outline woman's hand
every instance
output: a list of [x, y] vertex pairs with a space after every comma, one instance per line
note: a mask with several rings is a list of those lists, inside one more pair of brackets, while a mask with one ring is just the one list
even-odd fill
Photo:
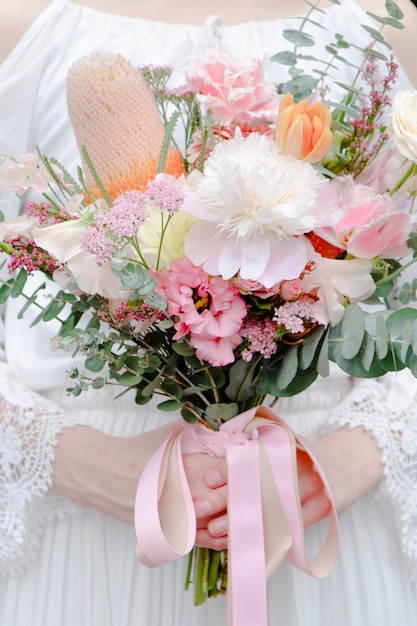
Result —
[[[381, 453], [373, 437], [362, 428], [349, 429], [346, 426], [315, 442], [306, 442], [324, 471], [327, 477], [338, 514], [342, 513], [356, 502], [374, 489], [382, 476]], [[307, 527], [325, 518], [330, 513], [330, 502], [325, 493], [317, 473], [312, 472], [312, 463], [306, 453], [298, 451], [298, 463], [300, 494], [304, 524]]]
[[225, 460], [205, 454], [197, 453], [184, 455], [183, 459], [188, 481], [193, 498], [197, 517], [197, 528], [196, 545], [207, 547], [217, 550], [227, 549], [227, 535], [228, 525], [226, 512], [227, 508], [227, 473]]
[[[145, 464], [170, 434], [181, 422], [177, 421], [163, 427], [132, 437], [113, 437], [86, 426], [79, 426], [63, 429], [58, 438], [53, 466], [53, 481], [55, 490], [83, 507], [92, 508], [130, 524], [134, 524], [134, 510], [137, 485]], [[207, 530], [208, 523], [214, 523], [214, 519], [217, 514], [225, 514], [226, 506], [226, 488], [214, 489], [210, 481], [210, 475], [215, 477], [225, 474], [224, 462], [203, 453], [184, 455], [184, 462], [192, 496], [196, 505], [197, 523], [197, 544], [217, 549], [226, 547], [227, 537], [218, 538], [210, 536]]]
[[113, 437], [87, 426], [79, 426], [63, 429], [58, 437], [53, 466], [53, 481], [55, 490], [83, 507], [92, 508], [133, 525], [134, 519], [134, 505], [137, 486], [140, 476], [147, 461], [179, 423], [175, 422], [160, 428], [132, 437]]
[[[373, 437], [362, 428], [349, 429], [342, 428], [315, 442], [306, 442], [327, 476], [337, 512], [342, 513], [358, 500], [366, 495], [376, 487], [382, 475], [381, 454]], [[300, 497], [305, 528], [326, 518], [330, 511], [330, 503], [317, 473], [313, 469], [313, 463], [305, 452], [298, 451], [297, 455], [298, 465]], [[206, 521], [204, 528], [203, 545], [208, 545], [210, 538], [227, 541], [227, 517], [221, 509], [227, 498], [227, 474], [225, 464], [221, 463], [210, 468], [204, 478], [205, 484], [213, 489], [217, 497], [209, 502], [219, 504], [210, 512], [217, 515], [213, 518], [209, 514], [199, 522]], [[196, 504], [201, 504], [206, 508], [210, 506], [206, 496], [198, 499]]]

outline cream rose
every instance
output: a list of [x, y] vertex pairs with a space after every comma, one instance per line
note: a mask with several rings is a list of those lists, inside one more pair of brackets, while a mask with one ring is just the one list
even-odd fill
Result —
[[394, 97], [392, 106], [391, 117], [392, 121], [391, 128], [393, 139], [398, 150], [403, 156], [412, 161], [417, 162], [417, 90], [406, 90], [397, 93]]

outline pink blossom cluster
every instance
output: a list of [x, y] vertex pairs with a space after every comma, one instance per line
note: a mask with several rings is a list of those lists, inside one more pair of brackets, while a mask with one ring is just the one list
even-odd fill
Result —
[[247, 313], [246, 305], [239, 293], [237, 287], [218, 276], [211, 277], [202, 269], [193, 265], [186, 257], [173, 262], [169, 271], [165, 269], [153, 273], [157, 283], [157, 292], [167, 300], [169, 314], [175, 321], [174, 327], [176, 331], [174, 341], [189, 335], [190, 344], [196, 349], [196, 356], [200, 359], [204, 360], [215, 366], [223, 366], [233, 362], [235, 358], [233, 350], [243, 341], [239, 333], [242, 321]]
[[299, 299], [292, 301], [288, 301], [275, 309], [273, 319], [279, 328], [279, 333], [282, 337], [286, 333], [296, 334], [305, 332], [305, 323], [316, 323], [317, 321], [314, 317], [314, 307], [316, 300], [304, 293]]
[[102, 264], [111, 259], [114, 254], [120, 239], [134, 237], [139, 226], [143, 223], [147, 216], [146, 209], [146, 205], [147, 199], [145, 195], [138, 191], [133, 190], [125, 193], [118, 197], [108, 211], [97, 211], [94, 217], [96, 223], [86, 230], [80, 239], [80, 244], [81, 250], [96, 255], [97, 263]]
[[49, 200], [48, 202], [36, 203], [32, 201], [27, 201], [27, 216], [36, 218], [39, 222], [40, 225], [55, 224], [71, 219], [70, 217], [63, 208], [56, 208]]
[[123, 302], [112, 315], [113, 322], [117, 325], [125, 325], [132, 321], [142, 322], [147, 321], [153, 321], [165, 319], [165, 314], [161, 311], [144, 302], [138, 303]]
[[14, 248], [10, 258], [8, 268], [10, 272], [20, 268], [25, 268], [28, 274], [32, 274], [36, 271], [41, 271], [51, 275], [60, 268], [60, 264], [45, 250], [37, 246], [34, 242], [23, 237], [19, 237], [10, 241], [10, 245]]
[[277, 324], [268, 317], [261, 317], [253, 315], [248, 315], [244, 320], [240, 331], [242, 336], [248, 344], [241, 352], [242, 359], [248, 362], [252, 360], [253, 355], [257, 353], [261, 354], [266, 359], [270, 358], [277, 351]]
[[184, 199], [184, 193], [181, 188], [174, 184], [174, 182], [168, 178], [157, 177], [155, 180], [149, 182], [146, 190], [144, 194], [145, 198], [152, 200], [158, 209], [163, 212], [168, 212], [170, 215], [174, 215], [182, 206]]

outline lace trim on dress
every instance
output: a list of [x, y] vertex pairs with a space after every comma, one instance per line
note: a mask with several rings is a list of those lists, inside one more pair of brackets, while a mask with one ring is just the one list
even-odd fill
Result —
[[[62, 515], [76, 512], [78, 507], [66, 499], [56, 495], [47, 493], [52, 485], [52, 462], [54, 458], [54, 447], [57, 443], [56, 438], [62, 428], [74, 425], [68, 415], [53, 405], [26, 390], [22, 390], [22, 395], [18, 399], [24, 398], [25, 406], [18, 406], [4, 398], [0, 399], [0, 576], [19, 574], [35, 558], [40, 544], [42, 528], [45, 523], [55, 515]], [[31, 399], [31, 405], [25, 404]]]
[[346, 426], [353, 428], [360, 426], [372, 434], [381, 450], [384, 469], [384, 477], [377, 491], [378, 497], [388, 497], [392, 505], [394, 517], [399, 534], [402, 549], [407, 558], [412, 581], [417, 585], [417, 381], [406, 371], [395, 374], [389, 374], [379, 379], [355, 380], [353, 388], [327, 422], [325, 428]]

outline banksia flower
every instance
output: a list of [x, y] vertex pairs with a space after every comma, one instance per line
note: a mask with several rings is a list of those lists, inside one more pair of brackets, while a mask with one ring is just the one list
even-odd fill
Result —
[[[156, 177], [161, 148], [164, 138], [164, 127], [155, 102], [154, 97], [141, 73], [120, 55], [102, 56], [98, 54], [78, 60], [70, 69], [67, 81], [67, 98], [69, 115], [73, 126], [79, 149], [84, 145], [101, 181], [112, 199], [129, 190], [145, 191], [148, 181]], [[180, 152], [172, 149], [167, 156], [164, 171], [177, 177], [185, 171]], [[91, 195], [98, 198], [101, 194], [88, 167], [84, 164], [85, 176]]]

